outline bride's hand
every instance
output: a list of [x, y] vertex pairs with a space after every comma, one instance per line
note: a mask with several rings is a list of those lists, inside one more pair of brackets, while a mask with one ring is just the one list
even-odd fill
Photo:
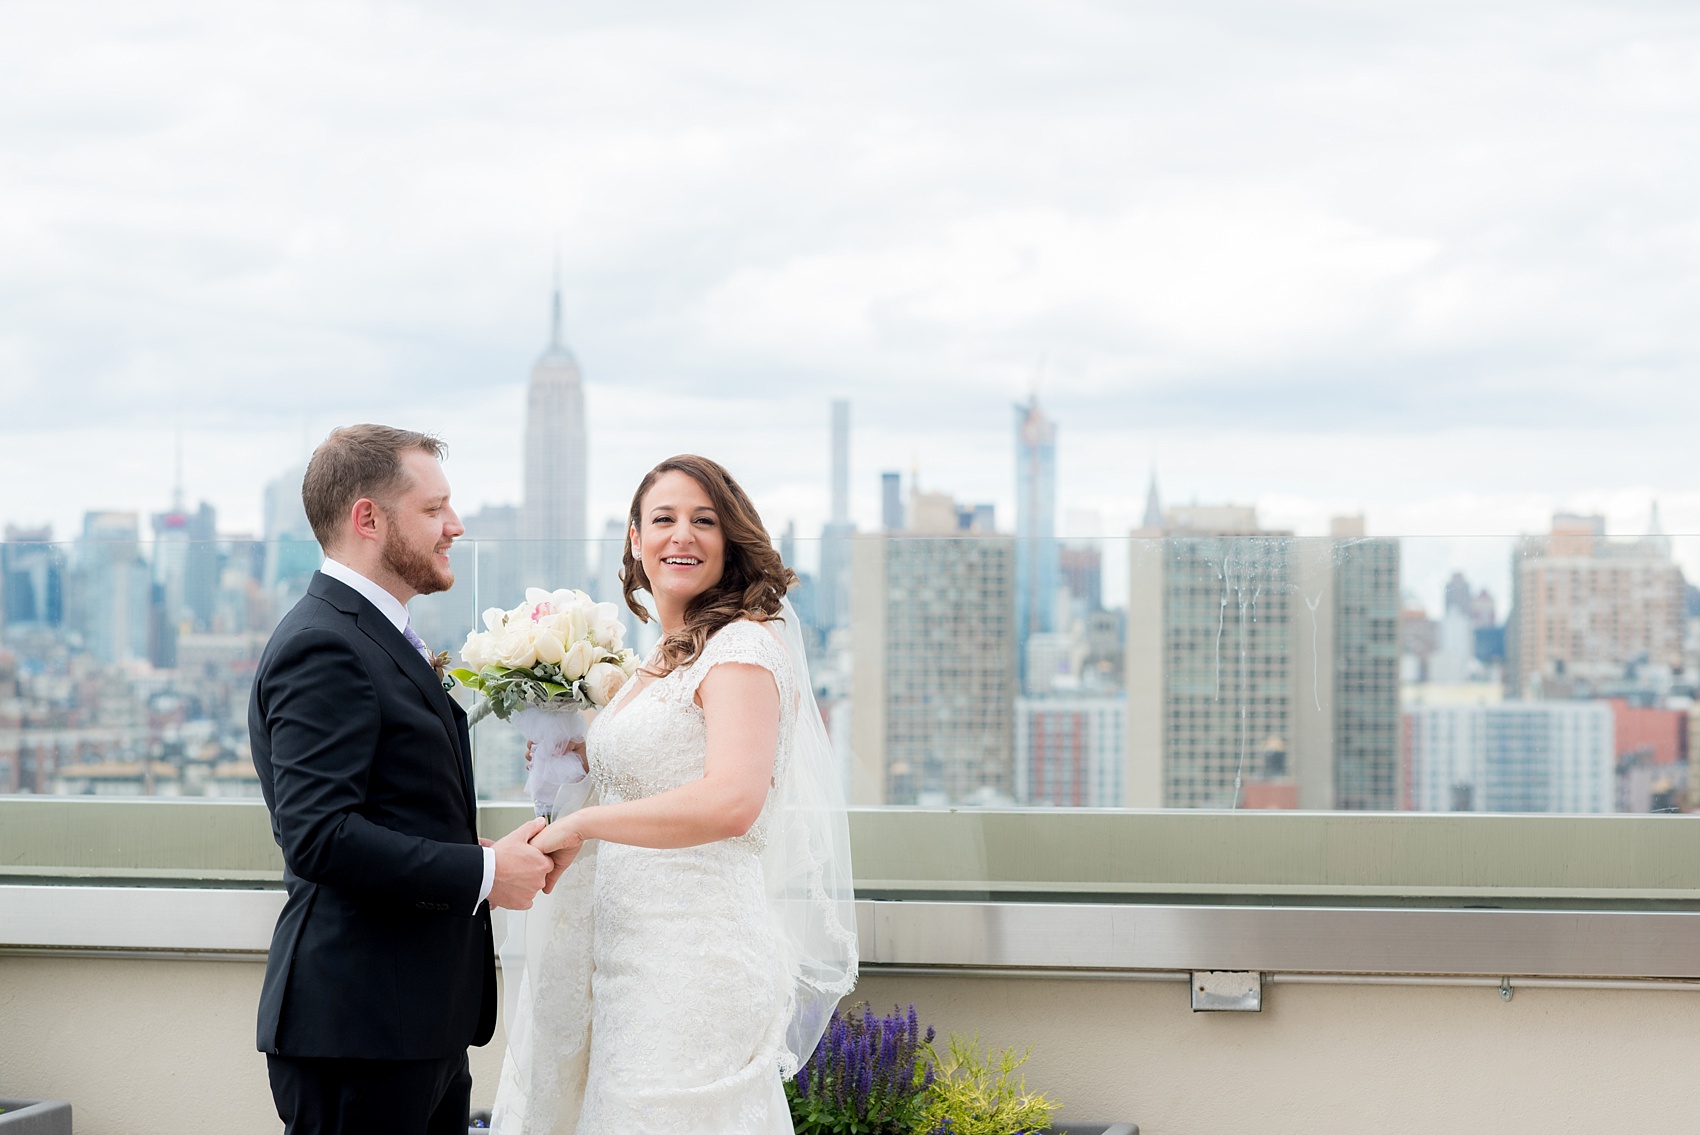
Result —
[[536, 834], [529, 842], [545, 854], [554, 855], [560, 852], [565, 852], [575, 856], [584, 841], [583, 836], [578, 833], [573, 824], [573, 816], [566, 816], [550, 824]]
[[[581, 766], [588, 770], [588, 765], [584, 738], [576, 738], [567, 742], [562, 751], [576, 755]], [[534, 742], [528, 740], [526, 745], [525, 760], [525, 767], [527, 771], [531, 769], [534, 757]]]
[[550, 857], [553, 863], [547, 874], [543, 889], [543, 893], [551, 893], [561, 874], [571, 865], [584, 843], [583, 837], [570, 826], [571, 817], [563, 817], [537, 833], [529, 842]]

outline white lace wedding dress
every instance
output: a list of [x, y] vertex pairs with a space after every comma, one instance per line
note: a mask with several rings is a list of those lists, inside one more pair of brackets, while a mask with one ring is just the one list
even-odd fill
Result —
[[[772, 788], [761, 815], [744, 836], [690, 848], [661, 850], [605, 842], [589, 845], [528, 920], [526, 979], [536, 987], [521, 992], [492, 1127], [503, 1135], [787, 1135], [793, 1131], [781, 1079], [796, 1067], [785, 1038], [793, 1006], [791, 977], [780, 957], [761, 865], [777, 792]], [[704, 717], [693, 696], [710, 669], [725, 662], [757, 665], [773, 674], [783, 708], [797, 704], [797, 690], [787, 650], [764, 625], [739, 620], [712, 636], [697, 660], [623, 696], [595, 719], [586, 740], [593, 799], [614, 803], [654, 795], [703, 776], [706, 747]], [[794, 713], [783, 712], [773, 782], [784, 785], [793, 747]]]

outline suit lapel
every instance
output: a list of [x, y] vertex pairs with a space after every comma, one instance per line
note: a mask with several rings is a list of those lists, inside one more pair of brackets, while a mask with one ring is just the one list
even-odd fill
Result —
[[474, 767], [471, 760], [471, 746], [466, 713], [455, 699], [449, 697], [445, 690], [445, 699], [450, 705], [455, 725], [455, 733], [460, 760], [461, 773], [468, 806], [475, 828], [477, 825], [477, 806], [476, 801]]
[[465, 798], [471, 799], [471, 780], [467, 757], [461, 739], [461, 730], [455, 719], [453, 705], [432, 668], [381, 612], [371, 609], [359, 612], [356, 617], [357, 625], [375, 643], [386, 651], [418, 689], [443, 723], [456, 757], [455, 763]]
[[476, 829], [477, 815], [473, 776], [464, 713], [445, 691], [431, 666], [380, 611], [351, 588], [321, 573], [315, 573], [309, 585], [308, 592], [325, 599], [338, 609], [352, 616], [361, 631], [392, 658], [400, 669], [413, 683], [443, 723], [455, 755], [455, 764], [471, 820]]

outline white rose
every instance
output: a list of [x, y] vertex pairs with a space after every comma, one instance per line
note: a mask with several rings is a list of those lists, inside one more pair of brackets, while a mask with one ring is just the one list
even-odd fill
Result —
[[533, 629], [535, 625], [528, 619], [516, 619], [507, 623], [500, 633], [493, 649], [501, 665], [516, 668], [529, 668], [537, 663], [537, 653]]
[[566, 648], [562, 637], [553, 627], [538, 625], [533, 640], [538, 660], [544, 663], [558, 665], [562, 662]]
[[460, 653], [463, 664], [471, 670], [480, 671], [490, 662], [489, 643], [489, 636], [475, 631], [469, 633]]
[[487, 631], [495, 631], [505, 622], [508, 612], [496, 607], [492, 607], [483, 611], [482, 620]]
[[593, 647], [587, 642], [580, 640], [569, 644], [560, 667], [563, 675], [568, 682], [576, 681], [585, 675], [595, 661], [596, 653]]
[[627, 674], [617, 665], [606, 662], [600, 662], [591, 666], [585, 677], [586, 690], [592, 702], [599, 707], [607, 706], [618, 693], [627, 679]]
[[629, 676], [635, 673], [639, 665], [637, 656], [634, 650], [628, 648], [620, 652], [617, 663], [626, 675]]

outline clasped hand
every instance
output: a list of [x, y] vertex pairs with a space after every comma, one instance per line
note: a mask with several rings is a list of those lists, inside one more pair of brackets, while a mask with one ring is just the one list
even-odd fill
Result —
[[564, 831], [565, 821], [548, 826], [543, 818], [536, 818], [520, 826], [499, 841], [479, 839], [480, 845], [494, 849], [496, 862], [495, 875], [488, 899], [491, 908], [526, 910], [532, 906], [537, 892], [550, 893], [561, 875], [572, 862], [583, 843], [582, 837]]
[[570, 817], [563, 817], [531, 836], [530, 845], [550, 857], [554, 865], [549, 877], [549, 887], [573, 861], [584, 844], [584, 837], [574, 829]]

